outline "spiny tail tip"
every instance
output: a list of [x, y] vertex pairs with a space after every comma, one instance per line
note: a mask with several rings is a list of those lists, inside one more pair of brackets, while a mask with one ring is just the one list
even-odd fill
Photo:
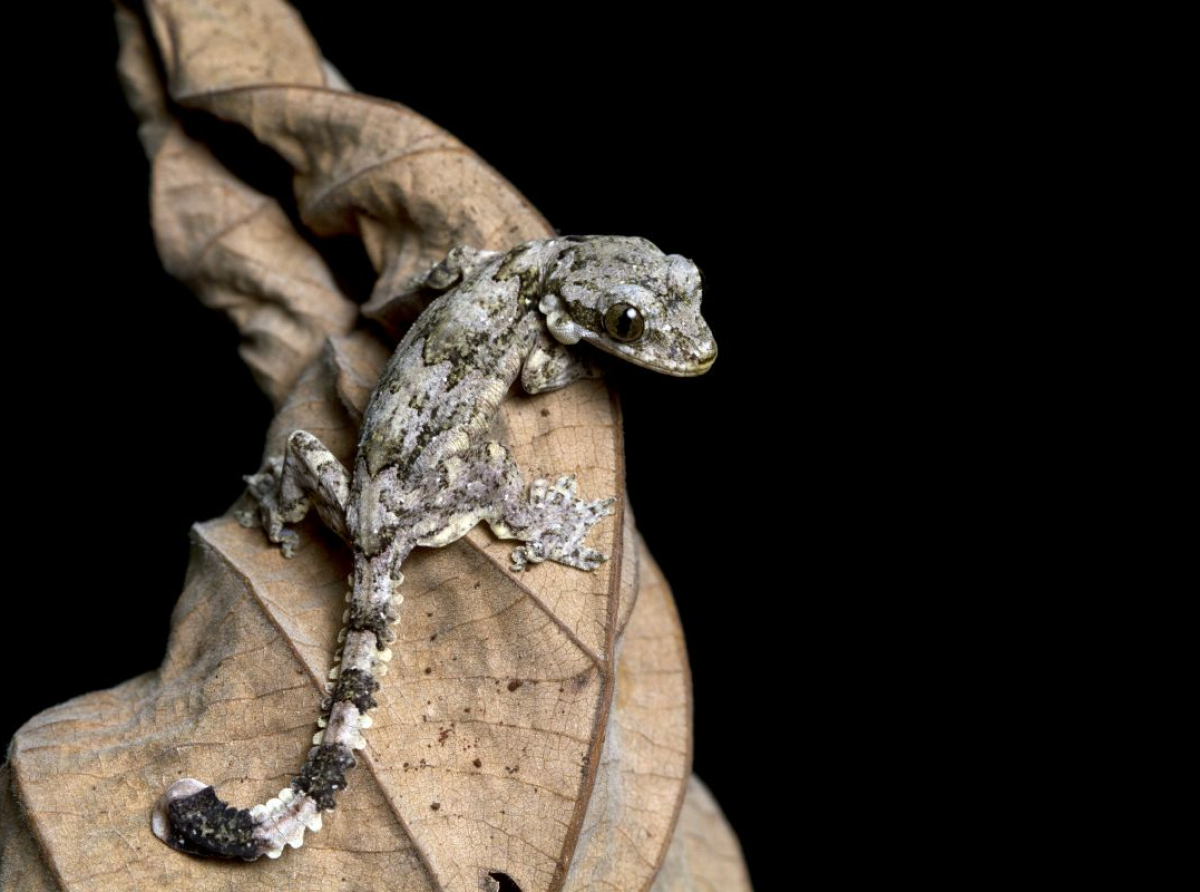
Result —
[[171, 784], [156, 803], [151, 816], [151, 827], [156, 837], [169, 846], [184, 853], [203, 856], [255, 860], [263, 854], [253, 835], [254, 825], [249, 812], [232, 807], [217, 798], [213, 788], [193, 778], [187, 778]]

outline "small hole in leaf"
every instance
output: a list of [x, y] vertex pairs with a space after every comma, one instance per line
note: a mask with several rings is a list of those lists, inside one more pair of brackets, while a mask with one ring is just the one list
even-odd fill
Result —
[[499, 872], [490, 872], [488, 875], [499, 883], [499, 892], [522, 892], [517, 883], [506, 874]]

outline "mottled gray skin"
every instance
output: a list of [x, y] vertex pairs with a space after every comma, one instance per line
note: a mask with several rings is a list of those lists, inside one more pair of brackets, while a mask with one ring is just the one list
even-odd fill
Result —
[[248, 480], [266, 534], [291, 557], [298, 535], [285, 526], [300, 521], [311, 507], [354, 548], [354, 571], [340, 654], [318, 733], [300, 776], [277, 798], [248, 810], [229, 807], [194, 778], [172, 784], [156, 808], [152, 825], [160, 839], [185, 852], [253, 860], [263, 854], [277, 858], [286, 845], [301, 846], [305, 829], [317, 830], [362, 742], [379, 676], [385, 675], [399, 602], [400, 566], [415, 546], [443, 547], [485, 520], [498, 536], [523, 541], [512, 553], [514, 571], [548, 559], [589, 572], [607, 558], [583, 543], [590, 528], [610, 512], [614, 499], [580, 500], [573, 477], [533, 481], [527, 489], [505, 446], [485, 438], [502, 400], [518, 376], [529, 393], [552, 390], [592, 372], [571, 346], [582, 341], [641, 366], [679, 376], [702, 374], [716, 358], [716, 345], [700, 313], [701, 281], [694, 263], [677, 255], [665, 255], [645, 239], [596, 235], [527, 242], [504, 254], [459, 247], [421, 279], [419, 285], [443, 292], [416, 321], [394, 353], [366, 408], [352, 476], [311, 433], [293, 432], [284, 457]]

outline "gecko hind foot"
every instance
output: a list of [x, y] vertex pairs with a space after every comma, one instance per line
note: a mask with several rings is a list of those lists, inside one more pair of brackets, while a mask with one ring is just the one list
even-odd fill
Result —
[[[243, 480], [247, 483], [247, 491], [257, 505], [257, 510], [237, 511], [236, 518], [241, 525], [248, 528], [261, 525], [272, 543], [279, 545], [284, 556], [290, 558], [294, 556], [299, 542], [299, 535], [285, 525], [289, 522], [295, 522], [296, 510], [289, 512], [282, 509], [279, 503], [280, 481], [282, 477], [283, 458], [273, 457], [267, 460], [265, 469], [260, 473], [244, 476]], [[302, 518], [304, 512], [300, 510], [298, 519]], [[298, 506], [306, 509], [308, 505]]]
[[513, 537], [525, 540], [525, 544], [514, 549], [511, 556], [513, 571], [521, 571], [530, 564], [550, 560], [587, 571], [595, 570], [608, 556], [583, 544], [590, 528], [604, 517], [613, 513], [614, 497], [585, 501], [577, 496], [577, 482], [574, 475], [559, 477], [553, 484], [544, 479], [535, 480], [530, 484], [528, 497], [521, 512], [527, 522], [509, 525]]

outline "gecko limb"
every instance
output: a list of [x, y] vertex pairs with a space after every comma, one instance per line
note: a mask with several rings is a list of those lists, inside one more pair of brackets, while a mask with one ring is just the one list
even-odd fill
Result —
[[[245, 477], [250, 494], [257, 504], [258, 517], [271, 542], [280, 545], [285, 557], [293, 557], [298, 543], [298, 535], [285, 525], [301, 522], [310, 508], [315, 509], [326, 525], [344, 539], [350, 539], [346, 524], [346, 511], [350, 489], [350, 474], [333, 454], [313, 434], [297, 429], [288, 439], [284, 456], [269, 459], [263, 472]], [[243, 526], [254, 526], [254, 512], [246, 510], [237, 516]]]
[[602, 370], [591, 357], [581, 354], [570, 346], [557, 342], [543, 330], [538, 332], [535, 344], [525, 361], [521, 373], [522, 388], [528, 393], [537, 394], [559, 389], [579, 379], [601, 377]]
[[527, 543], [514, 549], [511, 557], [513, 571], [520, 571], [530, 564], [550, 560], [590, 572], [607, 559], [606, 555], [583, 544], [591, 527], [613, 512], [614, 498], [587, 500], [579, 498], [574, 475], [561, 476], [553, 483], [545, 479], [535, 479], [526, 489], [521, 472], [505, 446], [493, 441], [481, 446], [465, 464], [472, 472], [458, 475], [455, 486], [465, 492], [486, 492], [486, 501], [459, 496], [459, 504], [472, 504], [474, 509], [456, 521], [456, 526], [468, 528], [484, 519], [499, 538], [519, 539]]
[[492, 440], [462, 455], [447, 459], [436, 478], [436, 495], [417, 500], [423, 507], [419, 518], [414, 519], [415, 544], [440, 548], [456, 540], [481, 521], [486, 521], [498, 537], [525, 541], [512, 554], [512, 569], [520, 570], [533, 563], [550, 560], [584, 570], [593, 570], [608, 557], [583, 543], [592, 525], [611, 513], [615, 498], [588, 501], [578, 497], [575, 476], [561, 476], [554, 482], [537, 478], [526, 488], [521, 472], [505, 446]]
[[577, 483], [574, 475], [560, 477], [553, 483], [545, 479], [536, 479], [530, 483], [527, 496], [513, 502], [506, 516], [489, 524], [499, 537], [523, 540], [525, 544], [514, 549], [511, 557], [513, 571], [520, 571], [530, 564], [550, 560], [586, 571], [595, 570], [608, 556], [583, 544], [591, 527], [604, 517], [613, 513], [614, 497], [591, 501], [577, 497]]

